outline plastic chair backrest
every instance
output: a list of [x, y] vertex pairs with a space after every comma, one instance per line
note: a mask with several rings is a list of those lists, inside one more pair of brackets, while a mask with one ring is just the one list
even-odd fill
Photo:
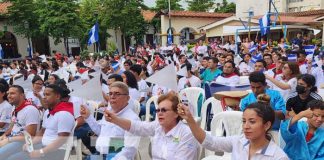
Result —
[[140, 108], [140, 104], [138, 100], [133, 100], [134, 106], [134, 110], [137, 115], [139, 115], [141, 107]]
[[223, 112], [220, 112], [216, 114], [215, 113], [211, 123], [211, 134], [215, 136], [223, 136], [224, 131], [226, 132], [226, 136], [230, 136], [243, 134], [242, 133], [242, 116], [243, 112], [239, 111], [227, 111]]
[[208, 105], [211, 104], [211, 111], [214, 115], [220, 112], [223, 112], [221, 105], [221, 102], [213, 97], [211, 97], [207, 99], [203, 104], [201, 111], [201, 123], [200, 125], [202, 129], [206, 130], [207, 124], [206, 126], [207, 118], [207, 113]]
[[150, 111], [150, 106], [153, 101], [154, 104], [156, 108], [158, 106], [157, 102], [158, 96], [154, 96], [150, 97], [147, 101], [146, 104], [145, 108], [146, 106], [145, 121], [149, 122], [151, 118]]
[[74, 133], [75, 129], [77, 125], [77, 121], [75, 121], [75, 124], [67, 140], [66, 145], [66, 149], [65, 153], [64, 160], [68, 160], [70, 156], [73, 145]]
[[197, 87], [188, 87], [190, 88], [186, 88], [180, 91], [180, 97], [181, 99], [184, 95], [185, 96], [190, 104], [193, 105], [194, 109], [194, 113], [193, 113], [195, 117], [199, 117], [198, 114], [199, 116], [198, 104], [199, 96], [202, 95], [203, 97], [203, 103], [205, 99], [205, 93], [204, 89]]
[[95, 118], [97, 118], [97, 115], [98, 111], [97, 113], [99, 105], [96, 101], [88, 100], [87, 102], [86, 100], [86, 105], [87, 105], [90, 112], [90, 115], [94, 115]]

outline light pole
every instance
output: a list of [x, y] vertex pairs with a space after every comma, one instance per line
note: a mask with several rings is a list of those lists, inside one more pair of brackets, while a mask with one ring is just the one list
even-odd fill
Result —
[[[167, 42], [170, 46], [172, 42], [173, 44], [173, 37], [172, 39], [173, 34], [171, 26], [171, 5], [170, 0], [168, 0], [168, 11], [169, 9], [168, 13], [169, 23], [169, 27], [167, 31]], [[170, 37], [170, 42], [169, 40]]]
[[25, 21], [24, 24], [25, 29], [27, 30], [27, 34], [25, 35], [27, 35], [28, 47], [28, 54], [29, 54], [31, 55], [27, 55], [30, 56], [32, 59], [32, 52], [31, 54], [32, 48], [31, 43], [30, 43], [29, 28], [29, 22], [27, 21]]

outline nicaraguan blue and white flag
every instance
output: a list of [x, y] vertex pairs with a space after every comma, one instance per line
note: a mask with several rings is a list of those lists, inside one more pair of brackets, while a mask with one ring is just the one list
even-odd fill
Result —
[[27, 45], [27, 49], [28, 57], [32, 57], [33, 52], [32, 47], [29, 46], [31, 45]]
[[297, 60], [297, 54], [289, 54], [287, 55], [288, 61], [296, 62]]
[[88, 45], [90, 45], [99, 41], [99, 26], [97, 22], [91, 29], [89, 32], [89, 36]]
[[254, 45], [250, 47], [249, 52], [250, 53], [251, 53], [257, 50], [257, 45]]
[[259, 24], [260, 28], [261, 36], [265, 35], [270, 32], [270, 17], [268, 13], [266, 13], [263, 17], [259, 19]]
[[172, 37], [172, 31], [173, 30], [169, 29], [167, 37], [167, 41], [168, 45], [172, 45], [173, 44]]
[[260, 54], [256, 54], [258, 55], [252, 55], [251, 60], [249, 60], [253, 63], [256, 63], [257, 60], [261, 60], [262, 59], [262, 55]]
[[313, 54], [314, 54], [315, 48], [315, 46], [313, 45], [306, 45], [308, 46], [304, 46], [305, 53], [308, 55]]
[[4, 59], [4, 52], [0, 43], [0, 59]]
[[261, 49], [266, 49], [268, 45], [268, 42], [267, 44], [263, 44], [261, 47]]

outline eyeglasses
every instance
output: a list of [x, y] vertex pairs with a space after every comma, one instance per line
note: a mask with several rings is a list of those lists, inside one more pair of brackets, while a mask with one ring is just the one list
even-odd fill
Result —
[[108, 95], [111, 96], [116, 96], [117, 97], [123, 95], [127, 95], [129, 94], [124, 94], [117, 92], [109, 92]]
[[161, 108], [159, 108], [157, 109], [156, 110], [157, 113], [161, 112], [164, 113], [168, 111], [172, 111], [164, 108], [159, 109]]

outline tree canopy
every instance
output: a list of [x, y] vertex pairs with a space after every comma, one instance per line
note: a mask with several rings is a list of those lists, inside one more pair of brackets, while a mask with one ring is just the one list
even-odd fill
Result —
[[186, 1], [188, 4], [188, 10], [193, 11], [197, 11], [206, 12], [210, 10], [213, 6], [214, 4], [213, 0], [186, 0]]

